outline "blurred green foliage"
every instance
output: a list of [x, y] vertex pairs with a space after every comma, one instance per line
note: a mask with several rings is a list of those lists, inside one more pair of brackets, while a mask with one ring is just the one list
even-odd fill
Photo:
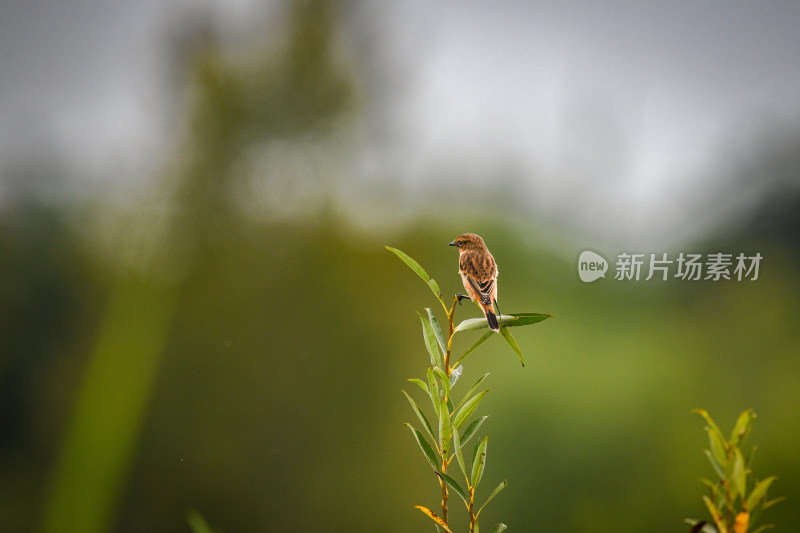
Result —
[[[410, 509], [421, 498], [436, 499], [439, 488], [406, 439], [407, 406], [397, 389], [429, 358], [418, 338], [417, 304], [430, 294], [383, 250], [385, 235], [352, 231], [344, 206], [332, 200], [288, 216], [253, 215], [243, 204], [265, 202], [274, 209], [305, 202], [300, 186], [325, 191], [326, 182], [344, 177], [291, 164], [280, 166], [262, 184], [247, 162], [253, 153], [305, 155], [341, 133], [335, 124], [359, 113], [358, 78], [334, 60], [336, 7], [323, 2], [297, 2], [283, 48], [262, 53], [243, 67], [228, 61], [211, 39], [190, 58], [194, 75], [186, 141], [146, 202], [111, 214], [95, 205], [19, 200], [0, 213], [0, 532], [25, 532], [41, 527], [47, 516], [61, 516], [50, 527], [74, 532], [69, 513], [81, 512], [96, 528], [124, 533], [189, 531], [185, 509], [196, 509], [220, 531], [415, 531], [421, 518]], [[499, 283], [505, 309], [547, 310], [560, 317], [549, 327], [516, 335], [527, 356], [524, 370], [499, 337], [490, 339], [472, 355], [463, 379], [473, 381], [491, 369], [499, 387], [482, 404], [493, 415], [483, 426], [492, 433], [493, 470], [485, 472], [487, 486], [496, 486], [503, 471], [514, 487], [485, 510], [488, 524], [502, 520], [517, 530], [655, 532], [680, 530], [682, 517], [703, 515], [695, 481], [708, 470], [690, 409], [703, 404], [724, 423], [749, 406], [760, 413], [760, 466], [779, 476], [773, 488], [791, 501], [800, 496], [800, 462], [794, 444], [798, 438], [800, 311], [797, 243], [780, 237], [794, 232], [751, 235], [726, 228], [726, 251], [759, 251], [765, 259], [757, 282], [579, 282], [575, 266], [577, 251], [593, 244], [564, 240], [537, 226], [460, 210], [393, 228], [391, 242], [427, 266], [445, 295], [461, 287], [449, 240], [463, 231], [479, 231], [503, 268]], [[798, 507], [784, 504], [771, 510], [771, 521], [787, 531], [800, 522]], [[94, 504], [70, 507], [76, 488], [93, 479]], [[91, 372], [99, 352], [110, 365]], [[112, 236], [98, 245], [98, 230]], [[453, 349], [463, 353], [472, 340]], [[711, 235], [705, 248], [718, 247]]]

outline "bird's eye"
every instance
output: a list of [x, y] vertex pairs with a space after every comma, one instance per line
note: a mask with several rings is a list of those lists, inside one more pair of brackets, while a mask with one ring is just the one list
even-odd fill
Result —
[[460, 247], [461, 245], [462, 247], [464, 243], [465, 242], [460, 240], [456, 242], [456, 245]]

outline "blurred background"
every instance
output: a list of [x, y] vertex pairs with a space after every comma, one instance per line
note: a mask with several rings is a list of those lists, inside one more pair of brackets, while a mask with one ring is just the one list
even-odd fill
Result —
[[[778, 475], [770, 495], [789, 497], [762, 517], [787, 532], [800, 525], [800, 424], [800, 328], [800, 97], [800, 4], [792, 2], [671, 2], [663, 5], [616, 2], [475, 2], [165, 1], [118, 2], [37, 0], [0, 6], [0, 532], [188, 532], [187, 513], [196, 510], [218, 531], [433, 531], [433, 526], [412, 505], [438, 506], [440, 488], [403, 424], [414, 417], [400, 391], [423, 374], [427, 358], [416, 313], [437, 303], [422, 282], [383, 247], [387, 243], [415, 257], [449, 294], [460, 290], [455, 251], [446, 244], [461, 232], [481, 233], [501, 267], [500, 302], [504, 312], [550, 312], [558, 317], [514, 332], [529, 364], [524, 368], [500, 339], [490, 339], [466, 361], [462, 380], [470, 384], [486, 371], [492, 391], [481, 406], [490, 438], [485, 485], [508, 478], [509, 486], [482, 515], [484, 528], [502, 520], [514, 531], [589, 532], [687, 531], [685, 517], [706, 518], [699, 478], [714, 476], [705, 458], [704, 422], [690, 410], [705, 407], [727, 432], [742, 409], [755, 408], [756, 476]], [[762, 254], [757, 281], [614, 281], [613, 262], [618, 252]], [[606, 279], [581, 283], [576, 258], [586, 248], [602, 253], [613, 265]], [[479, 314], [468, 305], [457, 310], [457, 320]], [[467, 334], [453, 348], [460, 353], [475, 340]]]

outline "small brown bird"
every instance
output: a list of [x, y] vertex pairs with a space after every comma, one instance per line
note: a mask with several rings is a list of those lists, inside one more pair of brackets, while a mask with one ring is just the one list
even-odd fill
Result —
[[494, 259], [480, 236], [468, 233], [459, 236], [448, 244], [459, 248], [459, 271], [464, 286], [471, 300], [475, 301], [483, 309], [489, 328], [494, 331], [499, 331], [499, 326], [493, 305], [497, 307], [497, 283], [498, 269]]

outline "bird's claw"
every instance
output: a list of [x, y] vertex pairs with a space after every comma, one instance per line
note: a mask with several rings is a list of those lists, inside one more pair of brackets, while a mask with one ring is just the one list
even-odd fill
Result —
[[457, 293], [456, 295], [458, 302], [459, 305], [461, 305], [461, 300], [464, 299], [468, 299], [469, 301], [470, 297], [467, 295], [462, 294], [464, 293]]

